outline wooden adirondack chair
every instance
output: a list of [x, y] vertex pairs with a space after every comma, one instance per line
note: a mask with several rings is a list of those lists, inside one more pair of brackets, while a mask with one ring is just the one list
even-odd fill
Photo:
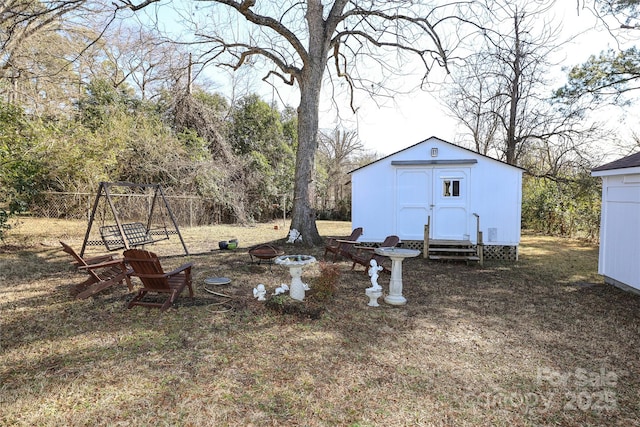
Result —
[[[128, 308], [138, 305], [150, 307], [158, 307], [162, 310], [168, 309], [183, 290], [188, 286], [190, 298], [193, 298], [194, 294], [192, 287], [191, 269], [194, 263], [187, 263], [170, 272], [165, 273], [157, 256], [155, 253], [138, 249], [131, 249], [124, 252], [125, 262], [131, 266], [133, 270], [132, 276], [138, 277], [142, 283], [143, 286], [128, 305]], [[141, 301], [147, 293], [167, 294], [166, 300], [162, 302], [157, 302]]]
[[325, 249], [324, 256], [325, 260], [328, 252], [333, 253], [333, 262], [337, 261], [337, 256], [341, 256], [350, 259], [351, 253], [354, 247], [357, 243], [357, 239], [363, 234], [363, 227], [358, 227], [353, 230], [350, 236], [346, 237], [329, 237]]
[[[372, 259], [376, 260], [377, 264], [383, 267], [383, 271], [390, 274], [390, 270], [383, 265], [383, 263], [387, 258], [387, 257], [376, 254], [374, 247], [357, 246], [351, 256], [353, 263], [351, 269], [353, 270], [357, 264], [365, 266], [365, 275], [367, 272]], [[385, 239], [378, 247], [396, 247], [400, 241], [399, 237], [394, 235], [389, 235]]]
[[79, 270], [85, 271], [89, 276], [85, 281], [75, 286], [79, 292], [75, 297], [79, 299], [85, 299], [113, 285], [120, 284], [125, 280], [130, 291], [133, 290], [129, 275], [132, 271], [127, 268], [123, 259], [116, 259], [111, 255], [105, 255], [87, 258], [80, 257], [73, 248], [61, 241], [64, 252], [72, 256], [73, 260], [72, 264], [76, 266]]

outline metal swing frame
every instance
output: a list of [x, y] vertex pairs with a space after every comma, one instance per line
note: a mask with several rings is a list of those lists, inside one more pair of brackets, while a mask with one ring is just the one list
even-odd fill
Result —
[[[160, 184], [140, 184], [118, 181], [120, 182], [100, 182], [99, 187], [91, 212], [83, 244], [79, 256], [83, 256], [87, 246], [104, 244], [108, 251], [113, 251], [121, 249], [127, 250], [136, 247], [169, 239], [169, 234], [178, 234], [185, 253], [190, 255], [179, 229], [176, 218], [170, 208]], [[111, 187], [119, 187], [149, 189], [155, 190], [146, 225], [140, 222], [124, 223], [120, 219], [112, 199], [110, 191]], [[104, 225], [100, 227], [101, 241], [93, 241], [89, 240], [98, 207], [102, 198], [105, 198], [111, 210], [115, 221], [114, 225]], [[151, 222], [158, 199], [162, 202], [174, 226], [175, 230], [168, 230], [164, 223], [164, 231], [151, 230]], [[159, 238], [153, 236], [164, 236]]]

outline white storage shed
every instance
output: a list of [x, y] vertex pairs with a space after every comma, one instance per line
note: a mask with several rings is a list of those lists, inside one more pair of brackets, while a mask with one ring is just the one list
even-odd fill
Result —
[[434, 136], [421, 142], [350, 172], [352, 188], [352, 227], [363, 227], [364, 231], [360, 241], [368, 243], [382, 242], [387, 235], [398, 235], [404, 246], [422, 250], [425, 237], [425, 224], [429, 221], [429, 239], [443, 241], [467, 241], [477, 245], [478, 225], [483, 236], [485, 258], [492, 258], [516, 260], [518, 255], [517, 250], [520, 240], [522, 187], [522, 169], [455, 145]]
[[602, 195], [598, 273], [604, 276], [605, 282], [627, 290], [640, 292], [640, 152], [601, 166], [592, 170], [592, 176], [602, 177]]

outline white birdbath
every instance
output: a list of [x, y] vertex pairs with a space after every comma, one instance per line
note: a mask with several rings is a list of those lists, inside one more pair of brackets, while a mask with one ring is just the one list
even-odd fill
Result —
[[292, 279], [289, 291], [292, 299], [303, 301], [305, 296], [305, 292], [308, 288], [307, 285], [302, 282], [301, 277], [303, 267], [316, 262], [315, 257], [307, 255], [283, 255], [285, 256], [280, 256], [275, 259], [274, 263], [288, 268]]
[[402, 292], [403, 285], [402, 280], [402, 262], [405, 258], [414, 257], [420, 254], [421, 251], [409, 249], [385, 247], [375, 248], [375, 252], [380, 255], [389, 257], [392, 261], [392, 266], [390, 283], [389, 288], [389, 294], [384, 299], [385, 302], [392, 305], [403, 305], [408, 301], [403, 297]]

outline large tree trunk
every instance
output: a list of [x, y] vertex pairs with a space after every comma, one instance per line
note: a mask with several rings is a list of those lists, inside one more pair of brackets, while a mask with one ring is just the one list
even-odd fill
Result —
[[291, 228], [297, 229], [302, 235], [304, 243], [309, 246], [321, 244], [323, 241], [318, 232], [315, 220], [315, 211], [312, 205], [313, 172], [315, 157], [318, 146], [317, 139], [319, 115], [319, 102], [326, 62], [332, 36], [342, 17], [342, 11], [349, 0], [335, 0], [325, 22], [324, 15], [324, 7], [321, 0], [307, 0], [306, 18], [309, 33], [308, 50], [303, 56], [303, 67], [298, 77], [298, 82], [300, 89], [300, 104], [298, 108], [298, 144], [294, 188], [294, 197]]
[[[298, 230], [302, 234], [304, 244], [311, 246], [322, 243], [315, 221], [315, 211], [312, 206], [311, 193], [313, 186], [313, 173], [316, 151], [318, 146], [317, 141], [319, 114], [319, 101], [326, 58], [329, 42], [323, 18], [323, 7], [320, 0], [308, 0], [308, 6], [306, 19], [309, 27], [309, 50], [299, 79], [300, 93], [300, 104], [298, 108], [298, 146], [296, 160], [293, 207], [291, 228]], [[332, 35], [332, 30], [327, 32]]]
[[319, 100], [321, 85], [321, 75], [316, 82], [310, 79], [300, 83], [301, 99], [298, 111], [298, 147], [296, 157], [296, 162], [294, 188], [294, 196], [291, 228], [298, 230], [302, 235], [304, 243], [311, 246], [322, 243], [315, 221], [315, 211], [312, 205], [311, 194], [311, 188], [313, 188], [313, 173], [317, 143], [317, 139], [319, 108]]

